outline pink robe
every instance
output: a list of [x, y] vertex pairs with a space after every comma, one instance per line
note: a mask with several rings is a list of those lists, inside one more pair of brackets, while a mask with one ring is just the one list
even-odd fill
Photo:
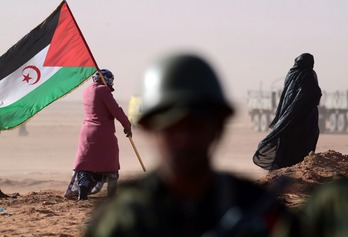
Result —
[[74, 170], [80, 170], [96, 172], [114, 172], [120, 170], [119, 157], [119, 150], [117, 137], [115, 135], [116, 131], [114, 121], [115, 118], [121, 123], [123, 127], [129, 129], [131, 128], [131, 124], [123, 110], [117, 103], [108, 87], [99, 83], [94, 83], [84, 90], [82, 100], [84, 107], [85, 114], [83, 123], [80, 132], [78, 147], [75, 160], [73, 167]]

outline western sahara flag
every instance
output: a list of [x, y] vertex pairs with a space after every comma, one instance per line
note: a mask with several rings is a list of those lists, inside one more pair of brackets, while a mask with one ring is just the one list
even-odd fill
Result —
[[5, 130], [13, 128], [23, 123], [45, 107], [77, 87], [94, 73], [98, 68], [90, 51], [66, 2], [64, 0], [53, 13], [44, 21], [8, 50], [5, 54], [0, 57], [0, 130]]

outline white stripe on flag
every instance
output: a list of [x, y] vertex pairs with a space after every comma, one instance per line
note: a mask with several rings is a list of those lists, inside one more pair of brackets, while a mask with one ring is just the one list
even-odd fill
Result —
[[[41, 51], [27, 62], [20, 67], [15, 71], [0, 81], [0, 108], [8, 106], [17, 101], [44, 83], [62, 67], [44, 67], [43, 64], [47, 54], [50, 45], [49, 45]], [[41, 77], [35, 84], [38, 75], [34, 68], [35, 67], [40, 71]], [[27, 74], [30, 77], [32, 78], [27, 81], [23, 80]], [[27, 67], [32, 66], [34, 67]]]

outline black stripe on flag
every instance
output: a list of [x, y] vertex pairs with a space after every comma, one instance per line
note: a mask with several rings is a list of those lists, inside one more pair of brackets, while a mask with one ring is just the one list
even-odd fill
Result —
[[48, 45], [49, 45], [51, 41], [58, 23], [61, 8], [65, 2], [64, 0], [51, 15], [14, 45], [4, 54], [0, 58], [0, 80], [17, 70], [22, 65], [33, 57]]

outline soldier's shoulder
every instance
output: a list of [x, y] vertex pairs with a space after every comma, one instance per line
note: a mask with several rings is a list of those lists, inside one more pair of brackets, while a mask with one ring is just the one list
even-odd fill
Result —
[[133, 195], [133, 199], [137, 198], [141, 195], [148, 195], [152, 194], [161, 187], [160, 181], [158, 177], [154, 172], [152, 172], [148, 173], [148, 174], [134, 178], [125, 180], [120, 182], [118, 186], [118, 192], [117, 194], [118, 198], [124, 196], [128, 196]]

